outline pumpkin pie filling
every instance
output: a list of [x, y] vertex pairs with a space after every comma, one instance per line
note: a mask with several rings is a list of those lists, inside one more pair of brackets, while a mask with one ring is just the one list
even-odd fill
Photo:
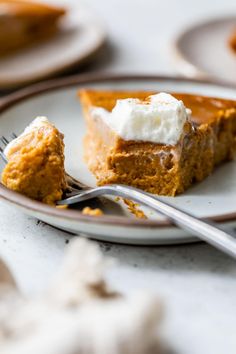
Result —
[[111, 113], [118, 100], [130, 98], [138, 99], [144, 103], [149, 100], [149, 96], [155, 92], [136, 91], [132, 92], [122, 91], [111, 91], [79, 90], [79, 96], [82, 104], [87, 126], [87, 131], [84, 141], [85, 160], [91, 172], [95, 175], [98, 185], [113, 183], [120, 183], [134, 186], [155, 194], [173, 196], [183, 192], [195, 182], [199, 182], [211, 174], [216, 165], [233, 158], [236, 147], [235, 141], [236, 133], [236, 101], [185, 94], [173, 93], [172, 96], [184, 103], [185, 107], [190, 109], [193, 113], [183, 126], [183, 132], [178, 142], [174, 145], [156, 143], [148, 141], [126, 140], [120, 136], [98, 116], [92, 115], [94, 107], [99, 107]]
[[6, 147], [5, 152], [8, 162], [2, 173], [2, 183], [8, 188], [34, 199], [48, 204], [52, 204], [61, 199], [63, 192], [66, 188], [66, 182], [64, 164], [64, 150], [63, 135], [44, 117], [38, 117], [26, 129], [23, 134], [14, 140]]

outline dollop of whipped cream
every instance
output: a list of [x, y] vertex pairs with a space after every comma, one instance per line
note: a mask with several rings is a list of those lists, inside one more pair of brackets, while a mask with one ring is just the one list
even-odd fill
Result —
[[5, 146], [4, 153], [7, 157], [12, 147], [17, 143], [23, 139], [26, 135], [31, 133], [32, 131], [37, 130], [46, 125], [51, 125], [51, 124], [47, 118], [48, 117], [40, 116], [36, 118], [25, 128], [25, 129], [22, 134], [20, 134], [17, 138], [13, 139], [6, 147]]
[[143, 101], [133, 98], [123, 99], [117, 100], [116, 104], [112, 111], [110, 112], [100, 107], [93, 107], [91, 113], [94, 118], [100, 118], [118, 135], [125, 140], [145, 141], [150, 142], [168, 145], [176, 145], [182, 135], [185, 122], [188, 120], [191, 110], [187, 109], [182, 101], [177, 99], [171, 95], [164, 92], [149, 96], [147, 101]]

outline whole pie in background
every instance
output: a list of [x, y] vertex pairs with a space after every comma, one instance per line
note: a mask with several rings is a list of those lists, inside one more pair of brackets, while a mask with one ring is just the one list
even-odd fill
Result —
[[46, 4], [24, 0], [0, 0], [0, 55], [5, 55], [17, 50], [36, 43], [42, 41], [46, 40], [59, 31], [59, 19], [65, 15], [66, 11], [64, 8], [52, 6]]

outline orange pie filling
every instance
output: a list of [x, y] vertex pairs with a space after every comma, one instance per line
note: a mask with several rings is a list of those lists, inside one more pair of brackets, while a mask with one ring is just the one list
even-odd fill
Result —
[[5, 150], [8, 162], [2, 173], [1, 179], [3, 184], [10, 189], [23, 194], [29, 197], [48, 204], [53, 204], [62, 198], [63, 191], [66, 189], [66, 184], [64, 164], [64, 149], [63, 136], [45, 117], [38, 117], [24, 132], [24, 133], [10, 143]]

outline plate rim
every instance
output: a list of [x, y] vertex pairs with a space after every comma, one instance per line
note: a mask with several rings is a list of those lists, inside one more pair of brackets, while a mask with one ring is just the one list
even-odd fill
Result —
[[[75, 75], [49, 80], [23, 88], [0, 99], [0, 118], [4, 112], [18, 104], [18, 103], [41, 94], [78, 85], [103, 82], [116, 81], [125, 81], [129, 80], [136, 81], [165, 81], [170, 80], [178, 82], [196, 83], [203, 84], [210, 84], [219, 86], [223, 88], [227, 88], [236, 89], [236, 85], [223, 82], [219, 80], [207, 80], [191, 79], [181, 76], [174, 76], [143, 74], [105, 74], [101, 72], [99, 73], [85, 74]], [[0, 183], [0, 198], [23, 209], [27, 209], [32, 212], [37, 212], [58, 218], [59, 217], [72, 221], [97, 224], [110, 225], [124, 227], [160, 228], [177, 227], [170, 220], [152, 220], [135, 218], [133, 219], [123, 216], [103, 215], [96, 219], [92, 216], [88, 215], [84, 215], [79, 211], [64, 209], [59, 209], [34, 200], [11, 190], [10, 190]], [[226, 223], [231, 222], [236, 220], [236, 212], [208, 217], [208, 220], [217, 222]]]
[[[226, 14], [222, 16], [215, 16], [209, 19], [206, 18], [203, 20], [196, 21], [193, 25], [190, 25], [186, 27], [179, 32], [172, 42], [172, 52], [174, 56], [177, 68], [189, 78], [195, 80], [193, 79], [204, 80], [208, 80], [222, 82], [222, 80], [217, 78], [217, 76], [211, 74], [203, 69], [202, 69], [192, 62], [185, 56], [180, 48], [180, 43], [183, 38], [187, 33], [192, 31], [207, 24], [214, 24], [220, 21], [225, 21], [233, 18], [236, 22], [236, 15]], [[236, 86], [229, 81], [224, 81], [225, 84]]]

